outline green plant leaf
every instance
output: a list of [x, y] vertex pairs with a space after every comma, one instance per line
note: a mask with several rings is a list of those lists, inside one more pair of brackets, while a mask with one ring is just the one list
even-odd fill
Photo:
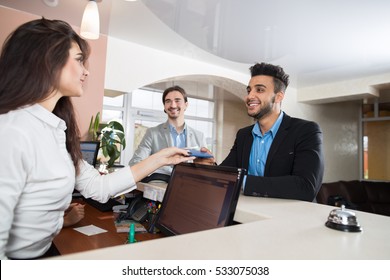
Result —
[[93, 122], [93, 116], [91, 116], [90, 124], [89, 125], [88, 134], [92, 141], [93, 140], [94, 142], [94, 137]]
[[126, 142], [125, 138], [123, 138], [122, 143], [122, 149], [123, 151], [126, 147]]
[[99, 129], [100, 119], [100, 112], [97, 112], [95, 119], [94, 125], [94, 129], [96, 133]]
[[109, 159], [108, 163], [108, 167], [112, 167], [113, 166], [115, 161], [119, 158], [120, 154], [120, 152], [115, 145], [108, 145], [107, 147], [106, 145], [107, 152], [110, 159]]
[[114, 130], [115, 130], [119, 131], [124, 132], [124, 128], [123, 128], [122, 124], [116, 121], [112, 121], [108, 123], [107, 127], [112, 128]]
[[96, 141], [98, 138], [99, 131], [100, 117], [100, 112], [97, 112], [96, 116], [91, 116], [91, 118], [89, 126], [88, 133], [92, 141]]
[[125, 135], [124, 130], [122, 124], [116, 121], [111, 121], [101, 129], [101, 146], [102, 152], [105, 157], [110, 157], [107, 164], [110, 168], [120, 156], [121, 150], [125, 149], [126, 145]]

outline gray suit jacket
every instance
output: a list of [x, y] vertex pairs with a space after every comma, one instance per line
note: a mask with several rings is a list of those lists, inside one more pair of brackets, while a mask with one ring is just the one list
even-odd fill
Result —
[[[129, 163], [130, 167], [136, 163], [141, 161], [151, 155], [159, 151], [164, 148], [171, 147], [173, 146], [172, 138], [170, 133], [168, 121], [154, 127], [148, 128], [145, 134], [138, 147], [134, 153], [132, 158]], [[185, 125], [186, 133], [186, 147], [206, 147], [206, 142], [203, 133]], [[165, 166], [155, 171], [157, 173], [161, 173], [170, 175], [172, 171], [172, 166]]]

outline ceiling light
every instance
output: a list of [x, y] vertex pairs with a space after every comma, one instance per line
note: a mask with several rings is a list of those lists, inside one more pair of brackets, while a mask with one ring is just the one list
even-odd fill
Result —
[[54, 7], [58, 6], [59, 0], [42, 0], [42, 2], [46, 5], [50, 7]]
[[88, 3], [85, 8], [82, 19], [80, 30], [80, 34], [83, 38], [88, 39], [98, 39], [100, 34], [100, 23], [98, 7], [96, 2], [92, 0], [87, 2]]

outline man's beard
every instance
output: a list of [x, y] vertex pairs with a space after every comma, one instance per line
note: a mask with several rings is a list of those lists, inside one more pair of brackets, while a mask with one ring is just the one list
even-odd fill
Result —
[[252, 114], [248, 113], [248, 116], [253, 117], [256, 121], [261, 119], [266, 116], [271, 114], [273, 105], [274, 105], [275, 100], [275, 96], [273, 96], [271, 102], [267, 104], [268, 105], [262, 108], [261, 108], [259, 112], [255, 114]]
[[180, 115], [172, 114], [168, 114], [168, 117], [171, 119], [177, 119], [179, 116]]

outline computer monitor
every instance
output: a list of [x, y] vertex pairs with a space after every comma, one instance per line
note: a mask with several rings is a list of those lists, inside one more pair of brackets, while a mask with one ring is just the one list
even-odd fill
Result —
[[227, 226], [232, 224], [245, 169], [197, 164], [193, 163], [182, 163], [174, 167], [162, 203], [158, 216], [156, 227], [162, 231], [165, 235], [176, 235], [194, 232]]
[[98, 141], [81, 141], [80, 144], [82, 155], [83, 159], [93, 166], [95, 166], [97, 161], [98, 152], [100, 147], [100, 142]]

